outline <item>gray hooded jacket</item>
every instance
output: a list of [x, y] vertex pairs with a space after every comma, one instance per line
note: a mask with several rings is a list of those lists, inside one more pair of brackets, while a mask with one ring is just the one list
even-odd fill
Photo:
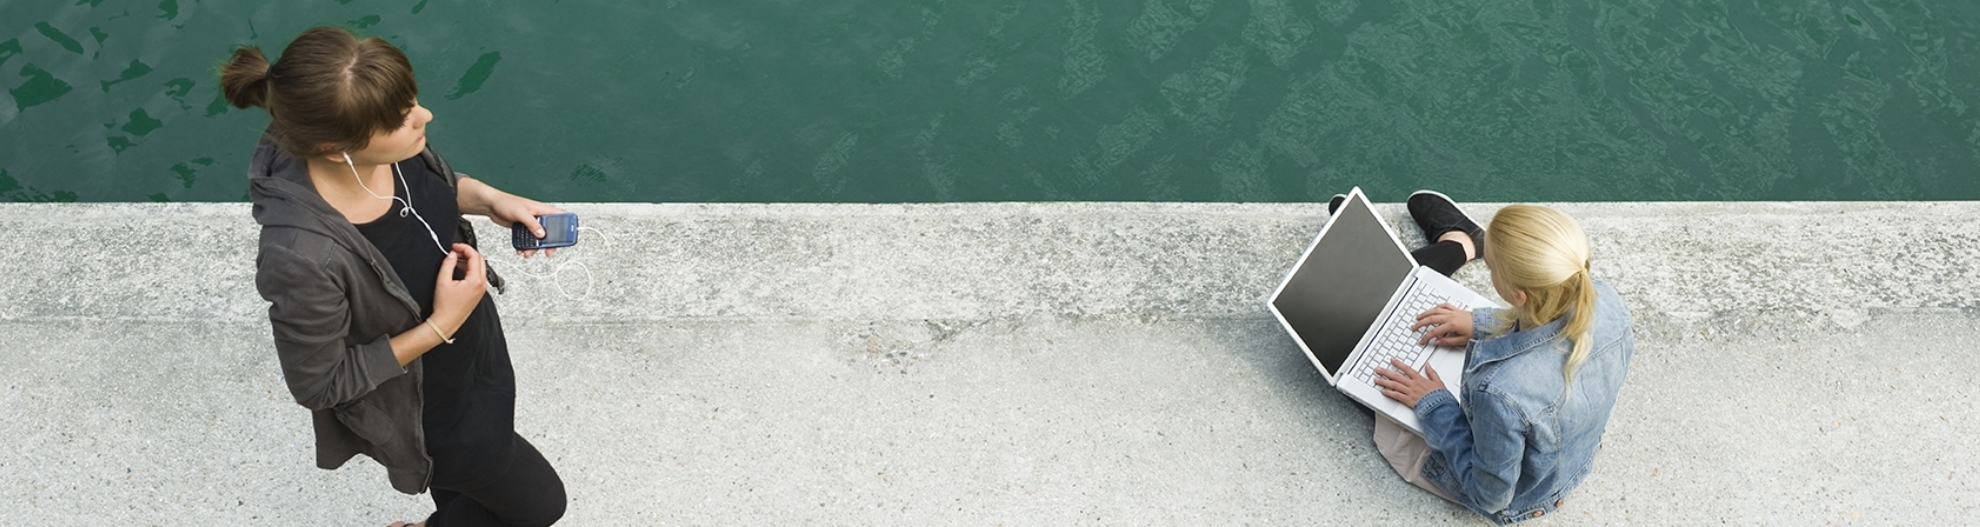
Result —
[[[274, 343], [288, 388], [297, 403], [312, 410], [319, 468], [336, 469], [360, 452], [385, 466], [394, 489], [409, 494], [423, 493], [430, 480], [432, 462], [425, 449], [422, 415], [422, 364], [418, 359], [401, 369], [391, 348], [390, 338], [423, 323], [419, 306], [383, 256], [345, 217], [322, 199], [309, 178], [306, 162], [281, 152], [264, 136], [251, 162], [249, 177], [254, 219], [261, 225], [255, 286], [268, 303]], [[433, 173], [446, 175], [451, 187], [464, 175], [455, 173], [430, 147], [408, 162], [424, 162]], [[476, 239], [469, 221], [458, 217], [455, 240], [473, 245]], [[503, 281], [490, 269], [487, 281], [499, 290]]]

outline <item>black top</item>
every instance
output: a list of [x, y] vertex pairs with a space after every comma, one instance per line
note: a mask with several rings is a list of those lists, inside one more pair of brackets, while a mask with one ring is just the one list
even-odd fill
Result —
[[[496, 309], [487, 293], [454, 336], [454, 344], [441, 344], [423, 355], [423, 422], [428, 455], [433, 458], [432, 487], [475, 488], [499, 475], [513, 449], [515, 384], [512, 366]], [[460, 216], [454, 187], [417, 161], [395, 164], [402, 172], [403, 184], [395, 184], [395, 195], [412, 203], [413, 210], [432, 224], [432, 234], [412, 213], [402, 214], [403, 205], [396, 200], [388, 212], [373, 222], [356, 225], [358, 231], [380, 251], [420, 307], [422, 320], [431, 316], [436, 279], [444, 256], [439, 247], [451, 247]]]

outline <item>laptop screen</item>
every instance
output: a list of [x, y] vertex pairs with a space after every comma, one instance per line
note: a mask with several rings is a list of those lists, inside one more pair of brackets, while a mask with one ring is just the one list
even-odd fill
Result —
[[1415, 268], [1414, 260], [1400, 246], [1368, 205], [1367, 200], [1356, 192], [1345, 203], [1292, 273], [1271, 304], [1291, 330], [1330, 376], [1338, 375], [1341, 367], [1394, 292]]

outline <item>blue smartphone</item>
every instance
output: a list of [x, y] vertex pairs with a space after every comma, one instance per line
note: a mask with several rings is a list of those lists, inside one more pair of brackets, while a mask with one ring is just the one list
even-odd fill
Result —
[[536, 217], [546, 232], [545, 238], [538, 239], [521, 223], [515, 223], [512, 227], [512, 243], [516, 250], [536, 250], [571, 246], [577, 243], [579, 223], [576, 213], [563, 213]]

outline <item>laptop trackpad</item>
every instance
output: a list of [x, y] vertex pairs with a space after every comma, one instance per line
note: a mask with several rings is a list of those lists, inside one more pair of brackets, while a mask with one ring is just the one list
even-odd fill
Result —
[[1427, 365], [1435, 369], [1438, 374], [1454, 397], [1462, 401], [1462, 379], [1465, 363], [1465, 351], [1461, 348], [1441, 348], [1433, 352], [1428, 360]]
[[[1411, 408], [1381, 394], [1381, 389], [1372, 385], [1355, 382], [1351, 384], [1343, 384], [1341, 390], [1418, 435], [1422, 434], [1421, 425]], [[1449, 392], [1461, 401], [1462, 383], [1466, 353], [1460, 348], [1439, 348], [1428, 357], [1426, 365], [1435, 369]]]

